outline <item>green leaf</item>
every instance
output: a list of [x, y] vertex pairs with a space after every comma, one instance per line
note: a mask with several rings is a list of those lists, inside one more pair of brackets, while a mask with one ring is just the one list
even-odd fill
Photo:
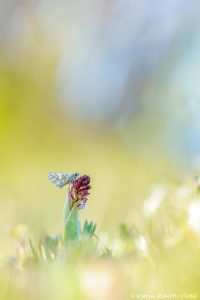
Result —
[[90, 237], [94, 235], [96, 228], [96, 224], [91, 221], [92, 222], [89, 222], [86, 220], [83, 226], [82, 232], [83, 236], [88, 237]]
[[80, 235], [81, 233], [80, 228], [80, 224], [78, 214], [78, 209], [74, 207], [70, 212], [69, 203], [69, 195], [68, 193], [66, 200], [64, 208], [64, 243], [67, 248], [68, 245], [72, 245], [77, 246], [80, 244]]

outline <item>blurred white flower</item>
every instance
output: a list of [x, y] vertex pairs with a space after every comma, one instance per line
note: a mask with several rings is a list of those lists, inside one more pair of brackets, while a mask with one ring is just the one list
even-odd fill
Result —
[[88, 269], [83, 272], [81, 272], [81, 282], [82, 286], [89, 298], [90, 299], [108, 299], [113, 285], [113, 275], [110, 269], [106, 268], [102, 266], [97, 266], [90, 269]]
[[200, 234], [200, 201], [196, 201], [192, 203], [191, 203], [188, 209], [188, 224], [191, 230], [192, 229], [195, 233]]
[[163, 201], [167, 194], [167, 190], [166, 187], [162, 186], [156, 186], [152, 191], [150, 196], [148, 197], [144, 203], [143, 210], [146, 215], [149, 216], [156, 212], [156, 211], [159, 207], [162, 201]]
[[144, 236], [141, 235], [136, 241], [135, 244], [136, 242], [136, 246], [141, 253], [144, 257], [148, 256], [148, 245], [147, 241]]

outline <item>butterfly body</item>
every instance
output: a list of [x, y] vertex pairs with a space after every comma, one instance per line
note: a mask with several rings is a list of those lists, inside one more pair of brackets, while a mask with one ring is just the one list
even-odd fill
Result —
[[73, 184], [80, 175], [79, 173], [67, 173], [53, 172], [49, 172], [48, 174], [48, 178], [56, 187], [61, 188], [68, 184]]

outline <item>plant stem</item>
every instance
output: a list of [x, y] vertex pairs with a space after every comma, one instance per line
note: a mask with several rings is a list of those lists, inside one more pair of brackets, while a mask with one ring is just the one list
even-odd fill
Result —
[[72, 245], [79, 246], [80, 242], [80, 235], [81, 231], [80, 228], [80, 224], [78, 214], [78, 209], [74, 206], [70, 211], [70, 195], [68, 191], [64, 207], [64, 243], [67, 248], [68, 245]]

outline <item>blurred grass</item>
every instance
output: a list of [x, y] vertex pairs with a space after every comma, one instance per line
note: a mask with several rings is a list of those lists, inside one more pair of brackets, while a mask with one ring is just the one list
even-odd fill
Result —
[[[177, 210], [181, 194], [177, 194], [180, 187], [176, 186], [169, 189], [168, 194], [159, 207], [151, 216], [146, 216], [140, 208], [135, 211], [136, 218], [132, 224], [123, 223], [117, 230], [118, 234], [113, 238], [109, 237], [105, 245], [109, 247], [110, 253], [96, 239], [90, 238], [82, 239], [81, 249], [63, 249], [60, 244], [56, 256], [49, 257], [44, 254], [52, 249], [50, 243], [46, 244], [46, 236], [33, 238], [32, 234], [25, 225], [17, 225], [11, 232], [8, 251], [1, 256], [0, 273], [0, 294], [3, 299], [28, 299], [79, 299], [131, 299], [135, 295], [144, 295], [154, 295], [150, 299], [159, 299], [158, 294], [165, 299], [169, 299], [174, 293], [178, 299], [199, 299], [199, 279], [200, 275], [199, 254], [200, 241], [199, 236], [188, 227], [187, 213], [189, 205], [193, 202], [196, 187], [192, 180], [187, 186], [194, 193], [180, 199], [185, 206]], [[39, 259], [35, 260], [34, 256], [29, 246], [29, 238], [33, 241], [36, 252], [40, 253]], [[146, 240], [146, 244], [139, 242], [141, 237]], [[44, 250], [38, 252], [39, 248]]]

